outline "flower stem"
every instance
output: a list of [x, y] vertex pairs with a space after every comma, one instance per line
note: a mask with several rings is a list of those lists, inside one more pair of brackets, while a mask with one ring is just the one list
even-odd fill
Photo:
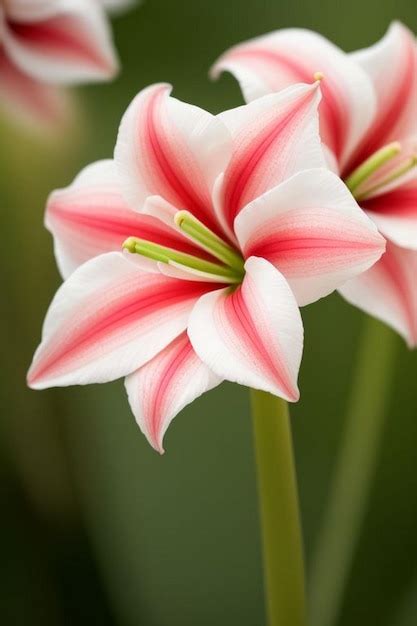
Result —
[[309, 591], [311, 626], [333, 626], [337, 621], [366, 510], [366, 505], [376, 466], [382, 437], [387, 401], [389, 397], [391, 379], [395, 363], [396, 337], [392, 330], [372, 318], [367, 318], [356, 366], [341, 446], [332, 481], [327, 505], [323, 514], [323, 520], [312, 565]]
[[260, 505], [266, 598], [269, 626], [306, 626], [303, 554], [296, 480], [288, 406], [285, 401], [262, 391], [251, 390], [251, 395]]

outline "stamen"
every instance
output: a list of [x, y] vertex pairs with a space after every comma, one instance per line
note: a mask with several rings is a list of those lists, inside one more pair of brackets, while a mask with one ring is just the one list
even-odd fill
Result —
[[417, 166], [417, 155], [413, 155], [397, 168], [391, 172], [391, 174], [377, 184], [371, 187], [361, 194], [356, 195], [356, 200], [364, 200], [377, 191], [382, 188], [401, 177]]
[[131, 253], [135, 253], [159, 262], [169, 264], [173, 262], [198, 271], [203, 273], [221, 277], [231, 283], [241, 283], [244, 272], [237, 272], [235, 269], [201, 259], [199, 257], [185, 253], [141, 239], [133, 237], [130, 237], [124, 242], [122, 247]]
[[320, 71], [313, 73], [313, 79], [316, 81], [322, 81], [325, 77], [325, 75]]
[[177, 226], [193, 240], [199, 244], [204, 249], [218, 259], [238, 272], [243, 273], [244, 262], [241, 256], [229, 245], [220, 238], [189, 212], [185, 210], [177, 211], [174, 219]]
[[394, 142], [387, 145], [374, 153], [359, 166], [345, 181], [346, 184], [354, 196], [359, 186], [373, 174], [383, 165], [401, 152], [401, 146], [399, 142]]

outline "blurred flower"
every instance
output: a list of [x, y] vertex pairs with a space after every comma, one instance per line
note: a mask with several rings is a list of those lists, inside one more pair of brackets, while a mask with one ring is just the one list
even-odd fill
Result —
[[384, 38], [372, 47], [347, 55], [324, 38], [314, 32], [298, 29], [281, 30], [239, 45], [226, 52], [214, 66], [212, 73], [215, 78], [224, 70], [230, 71], [239, 81], [246, 100], [250, 101], [300, 81], [309, 81], [318, 73], [324, 76], [322, 83], [323, 100], [320, 109], [320, 131], [327, 146], [329, 165], [340, 173], [363, 208], [388, 240], [387, 253], [371, 269], [343, 286], [340, 291], [350, 302], [389, 324], [402, 335], [410, 346], [417, 346], [417, 200], [417, 49], [414, 35], [400, 23], [393, 23]]
[[276, 394], [291, 401], [298, 400], [297, 377], [302, 353], [303, 329], [298, 307], [324, 297], [346, 280], [370, 267], [383, 253], [384, 241], [338, 177], [325, 168], [319, 137], [317, 108], [320, 95], [318, 85], [297, 85], [217, 116], [168, 96], [171, 89], [165, 85], [152, 86], [137, 94], [121, 122], [114, 161], [100, 161], [85, 169], [68, 188], [51, 194], [45, 221], [54, 236], [57, 261], [66, 281], [53, 300], [45, 321], [42, 340], [28, 375], [29, 386], [36, 388], [111, 381], [125, 375], [130, 404], [140, 426], [154, 448], [162, 452], [162, 439], [170, 422], [183, 406], [226, 379]]
[[61, 85], [70, 85], [111, 79], [117, 71], [118, 65], [105, 12], [98, 0], [3, 0], [0, 5], [0, 101], [11, 113], [29, 121], [42, 122], [47, 125], [60, 123], [67, 113], [68, 103]]

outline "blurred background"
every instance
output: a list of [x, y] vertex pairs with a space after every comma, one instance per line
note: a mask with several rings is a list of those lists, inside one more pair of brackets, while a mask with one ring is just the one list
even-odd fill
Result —
[[[52, 242], [41, 221], [48, 191], [68, 184], [81, 167], [94, 160], [111, 156], [121, 115], [134, 95], [147, 84], [161, 80], [174, 83], [174, 95], [216, 112], [242, 103], [238, 86], [229, 75], [212, 85], [207, 77], [208, 68], [221, 52], [238, 41], [281, 27], [300, 26], [318, 30], [346, 50], [367, 46], [381, 37], [392, 19], [399, 18], [417, 32], [416, 0], [280, 0], [148, 0], [114, 21], [114, 31], [123, 69], [116, 83], [77, 90], [79, 116], [70, 135], [52, 141], [20, 130], [2, 118], [0, 129], [1, 284], [2, 290], [0, 337], [1, 353], [0, 514], [0, 621], [4, 625], [50, 626], [99, 624], [103, 626], [262, 626], [264, 614], [255, 476], [247, 389], [226, 384], [195, 402], [172, 423], [166, 438], [166, 455], [161, 458], [147, 445], [130, 412], [122, 383], [36, 392], [25, 387], [25, 374], [38, 340], [45, 311], [60, 281], [52, 253]], [[417, 354], [409, 352], [398, 338], [397, 361], [382, 451], [339, 625], [414, 626], [417, 622]], [[300, 383], [303, 399], [292, 409], [294, 434], [307, 562], [312, 554], [343, 425], [343, 413], [364, 316], [335, 295], [303, 310], [306, 343]]]

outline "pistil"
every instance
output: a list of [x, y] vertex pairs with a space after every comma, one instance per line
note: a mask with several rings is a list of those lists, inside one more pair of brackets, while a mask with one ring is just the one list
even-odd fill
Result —
[[355, 196], [358, 201], [366, 199], [376, 192], [385, 187], [389, 184], [400, 178], [406, 174], [417, 166], [417, 155], [412, 155], [411, 157], [405, 160], [405, 162], [395, 169], [384, 179], [377, 184], [369, 188], [362, 193], [356, 194]]
[[211, 262], [189, 254], [142, 239], [133, 237], [129, 237], [123, 244], [123, 248], [129, 251], [150, 259], [170, 265], [182, 266], [185, 269], [195, 270], [197, 272], [210, 275], [214, 277], [219, 277], [220, 282], [227, 282], [231, 284], [236, 284], [241, 282], [243, 277], [243, 267], [241, 272], [231, 267]]
[[394, 142], [389, 144], [388, 144], [374, 153], [349, 175], [345, 181], [346, 184], [354, 196], [358, 198], [359, 197], [358, 188], [386, 163], [398, 155], [401, 151], [401, 146], [399, 142]]
[[243, 273], [244, 262], [242, 256], [208, 228], [188, 211], [182, 210], [177, 212], [174, 219], [177, 226], [190, 238], [205, 250], [221, 261], [221, 262], [234, 269], [240, 274]]

